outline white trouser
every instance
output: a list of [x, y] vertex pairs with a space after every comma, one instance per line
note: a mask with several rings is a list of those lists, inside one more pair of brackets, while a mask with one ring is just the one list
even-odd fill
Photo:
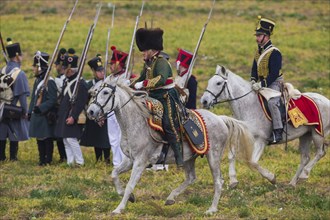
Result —
[[78, 141], [77, 138], [63, 138], [63, 142], [65, 146], [65, 149], [67, 157], [67, 163], [68, 165], [72, 165], [74, 162], [78, 164], [83, 165], [84, 164], [84, 160], [80, 146]]
[[121, 130], [116, 118], [115, 114], [113, 114], [107, 119], [108, 133], [108, 137], [110, 142], [112, 154], [112, 160], [113, 164], [115, 167], [119, 165], [122, 161], [122, 159], [124, 155], [120, 147], [121, 135]]

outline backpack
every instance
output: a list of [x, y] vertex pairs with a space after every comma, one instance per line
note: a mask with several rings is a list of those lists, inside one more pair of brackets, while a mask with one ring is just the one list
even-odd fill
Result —
[[5, 71], [7, 66], [5, 66], [2, 70], [0, 74], [0, 102], [3, 102], [7, 104], [10, 104], [13, 99], [13, 93], [12, 88], [11, 88], [21, 70], [21, 69], [16, 67], [14, 68], [13, 68], [7, 75]]

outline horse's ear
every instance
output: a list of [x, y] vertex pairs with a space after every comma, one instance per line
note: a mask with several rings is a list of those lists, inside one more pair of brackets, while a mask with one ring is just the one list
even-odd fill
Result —
[[225, 67], [221, 65], [217, 65], [216, 71], [216, 75], [217, 74], [225, 78], [229, 77], [228, 76], [228, 74]]

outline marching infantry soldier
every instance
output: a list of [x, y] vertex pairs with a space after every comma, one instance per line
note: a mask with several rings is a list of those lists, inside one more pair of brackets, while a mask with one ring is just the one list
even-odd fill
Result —
[[[257, 26], [255, 30], [256, 41], [258, 45], [253, 62], [251, 74], [251, 80], [252, 88], [256, 91], [263, 87], [267, 87], [277, 91], [282, 91], [283, 78], [281, 70], [282, 66], [282, 57], [281, 53], [278, 48], [274, 47], [271, 41], [270, 37], [272, 34], [275, 26], [275, 22], [270, 19], [264, 18], [258, 15], [258, 21]], [[280, 97], [275, 97], [268, 100], [268, 106], [271, 113], [272, 120], [273, 126], [273, 130], [272, 134], [269, 139], [269, 143], [276, 143], [282, 140], [283, 124], [281, 119], [281, 115], [279, 107], [280, 105]]]
[[195, 76], [191, 75], [188, 80], [186, 88], [185, 87], [185, 83], [187, 80], [188, 74], [188, 70], [192, 60], [193, 56], [193, 54], [185, 50], [179, 48], [179, 52], [176, 60], [176, 64], [178, 75], [175, 79], [176, 84], [185, 92], [187, 98], [184, 98], [188, 101], [184, 102], [185, 106], [189, 109], [196, 109], [197, 85], [197, 81]]
[[[48, 88], [43, 90], [42, 97], [39, 97], [42, 86], [44, 82], [46, 73], [48, 68], [48, 64], [49, 54], [43, 52], [37, 51], [34, 56], [33, 66], [34, 76], [36, 77], [32, 91], [31, 100], [29, 108], [30, 122], [29, 133], [30, 137], [35, 137], [37, 141], [39, 156], [39, 165], [42, 166], [52, 163], [53, 147], [53, 142], [55, 123], [54, 118], [48, 118], [46, 113], [52, 112], [55, 107], [57, 100], [57, 91], [56, 84], [53, 78], [50, 77], [47, 83], [46, 88]], [[40, 104], [38, 102], [38, 98], [42, 98]]]
[[[101, 126], [96, 122], [87, 118], [86, 121], [86, 125], [81, 139], [80, 144], [84, 146], [94, 146], [95, 155], [96, 157], [96, 161], [102, 160], [102, 155], [103, 153], [104, 161], [108, 164], [110, 164], [110, 145], [108, 135], [108, 128], [107, 124]], [[103, 81], [104, 77], [104, 68], [102, 64], [101, 58], [98, 56], [89, 61], [88, 64], [93, 71], [94, 79], [89, 81], [87, 85], [89, 96], [90, 99], [95, 96], [96, 91], [101, 85]]]
[[18, 146], [18, 142], [21, 141], [28, 140], [28, 110], [27, 97], [30, 93], [28, 82], [25, 72], [20, 69], [23, 59], [21, 49], [19, 43], [12, 43], [11, 39], [8, 37], [6, 49], [9, 60], [6, 66], [2, 68], [1, 73], [7, 80], [8, 88], [0, 88], [0, 103], [3, 107], [5, 103], [6, 104], [16, 106], [19, 102], [22, 111], [18, 118], [3, 118], [0, 121], [0, 161], [4, 161], [6, 158], [5, 150], [6, 146], [6, 140], [9, 139], [10, 143], [10, 160], [14, 161], [17, 160]]
[[[58, 96], [57, 103], [57, 108], [58, 108], [60, 101], [61, 97], [61, 93], [65, 77], [63, 63], [65, 58], [66, 52], [67, 52], [65, 48], [61, 48], [58, 53], [56, 61], [54, 63], [56, 68], [57, 74], [55, 81], [57, 88], [57, 98]], [[67, 160], [66, 156], [64, 144], [62, 138], [55, 138], [60, 158], [59, 162], [63, 162]], [[57, 110], [56, 113], [57, 115]]]
[[173, 78], [171, 66], [169, 62], [159, 54], [163, 49], [163, 30], [159, 28], [153, 29], [139, 28], [136, 33], [136, 43], [139, 49], [143, 53], [144, 61], [145, 61], [143, 69], [139, 77], [133, 85], [135, 89], [146, 89], [148, 92], [150, 97], [157, 99], [162, 103], [164, 110], [162, 123], [165, 134], [165, 138], [173, 150], [177, 166], [182, 168], [183, 164], [182, 147], [181, 149], [180, 137], [178, 133], [179, 129], [179, 122], [176, 109], [176, 103], [180, 102], [178, 94], [175, 88], [175, 84]]
[[[67, 55], [65, 55], [65, 59], [63, 63], [66, 78], [64, 82], [63, 87], [61, 94], [62, 98], [59, 107], [57, 124], [55, 130], [55, 136], [62, 138], [64, 143], [67, 157], [67, 164], [72, 166], [74, 162], [78, 165], [84, 165], [84, 160], [78, 139], [82, 136], [83, 124], [78, 123], [79, 116], [83, 111], [88, 99], [88, 91], [86, 83], [83, 79], [78, 79], [78, 56], [75, 55], [75, 49], [70, 48]], [[79, 80], [77, 85], [78, 93], [74, 103], [71, 103], [72, 96], [74, 91], [75, 84], [77, 80]]]

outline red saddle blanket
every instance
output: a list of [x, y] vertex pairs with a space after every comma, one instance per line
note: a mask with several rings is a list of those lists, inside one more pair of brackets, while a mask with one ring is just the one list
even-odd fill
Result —
[[[315, 131], [322, 136], [323, 136], [323, 126], [322, 121], [318, 107], [314, 101], [310, 98], [306, 96], [303, 95], [298, 99], [295, 100], [291, 98], [288, 104], [288, 122], [290, 123], [296, 128], [302, 125], [314, 125], [315, 127]], [[265, 106], [262, 96], [259, 93], [259, 100], [262, 106], [262, 108], [268, 119], [271, 120], [271, 117]]]

